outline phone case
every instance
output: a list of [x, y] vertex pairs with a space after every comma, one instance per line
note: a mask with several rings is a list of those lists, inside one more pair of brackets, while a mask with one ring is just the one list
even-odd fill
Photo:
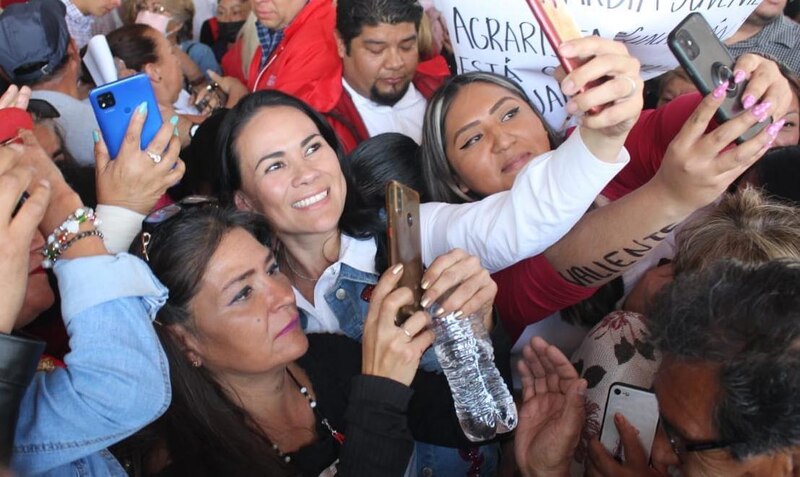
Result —
[[421, 284], [423, 269], [421, 251], [421, 240], [419, 220], [419, 195], [415, 190], [396, 181], [392, 181], [387, 184], [386, 195], [387, 231], [390, 268], [402, 262], [404, 269], [398, 286], [410, 288], [414, 294], [414, 304], [402, 307], [397, 321], [400, 325], [412, 314], [421, 309], [419, 304], [422, 296]]
[[[580, 30], [569, 13], [563, 0], [527, 0], [528, 5], [541, 27], [547, 39], [557, 56], [561, 65], [567, 73], [571, 72], [588, 61], [575, 58], [564, 58], [558, 52], [559, 46], [564, 42], [582, 37]], [[600, 79], [587, 84], [580, 92], [602, 83]], [[598, 107], [590, 110], [590, 114], [596, 114], [602, 109]]]
[[[671, 51], [698, 89], [704, 95], [708, 95], [720, 84], [733, 77], [733, 70], [735, 63], [727, 48], [718, 38], [702, 14], [696, 12], [690, 14], [669, 33], [668, 44]], [[717, 119], [721, 124], [743, 112], [742, 97], [747, 81], [736, 85], [732, 81], [726, 97], [716, 114]], [[736, 140], [738, 144], [753, 137], [761, 131], [769, 121], [756, 124]]]
[[[89, 94], [90, 102], [108, 150], [112, 159], [117, 156], [125, 136], [132, 115], [142, 102], [146, 102], [148, 106], [146, 119], [142, 131], [140, 145], [144, 150], [162, 126], [162, 120], [154, 93], [148, 77], [144, 74], [137, 74], [93, 89]], [[101, 96], [112, 94], [115, 104], [105, 107], [101, 107]]]
[[621, 441], [613, 417], [617, 413], [621, 413], [639, 432], [639, 439], [645, 450], [648, 461], [659, 420], [659, 409], [657, 400], [654, 393], [638, 387], [618, 382], [611, 384], [609, 391], [603, 421], [601, 428], [600, 441], [614, 457], [624, 460]]

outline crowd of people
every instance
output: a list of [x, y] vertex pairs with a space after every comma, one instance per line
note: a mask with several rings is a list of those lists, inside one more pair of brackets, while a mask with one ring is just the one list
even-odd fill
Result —
[[[584, 61], [573, 71], [555, 70], [571, 123], [562, 130], [549, 123], [516, 79], [488, 71], [457, 72], [447, 18], [432, 1], [396, 0], [3, 0], [0, 17], [0, 279], [0, 475], [19, 476], [527, 476], [799, 476], [800, 472], [800, 70], [798, 0], [762, 0], [726, 42], [735, 60], [731, 75], [704, 97], [680, 68], [645, 83], [641, 64], [622, 42], [591, 35], [562, 44], [559, 55]], [[451, 314], [479, 317], [491, 335], [495, 364], [514, 394], [520, 417], [516, 430], [476, 443], [463, 433], [450, 388], [433, 348], [435, 319]], [[99, 83], [81, 59], [95, 35], [103, 35], [120, 78], [142, 73], [149, 80], [158, 108], [133, 107], [122, 144], [112, 158], [87, 96]], [[421, 309], [400, 323], [397, 316], [415, 299], [411, 289], [398, 286], [405, 267], [389, 261], [385, 187], [393, 179], [420, 193]], [[624, 413], [605, 413], [609, 390], [617, 382], [655, 394], [659, 423], [650, 449]], [[714, 114], [733, 89], [741, 91], [741, 113], [724, 123]], [[612, 422], [620, 435], [616, 450], [599, 441], [603, 421]], [[147, 116], [160, 114], [163, 126], [143, 145]], [[576, 347], [561, 339], [568, 328]], [[740, 140], [755, 125], [761, 132]]]

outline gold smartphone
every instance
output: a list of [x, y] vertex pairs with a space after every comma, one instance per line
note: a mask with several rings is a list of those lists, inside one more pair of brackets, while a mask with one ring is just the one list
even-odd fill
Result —
[[415, 312], [421, 310], [420, 303], [423, 291], [421, 285], [423, 270], [421, 251], [421, 240], [419, 218], [419, 195], [415, 190], [396, 181], [390, 181], [387, 185], [386, 194], [387, 232], [390, 268], [402, 262], [404, 269], [398, 286], [410, 288], [414, 294], [414, 304], [402, 307], [396, 321], [400, 325]]

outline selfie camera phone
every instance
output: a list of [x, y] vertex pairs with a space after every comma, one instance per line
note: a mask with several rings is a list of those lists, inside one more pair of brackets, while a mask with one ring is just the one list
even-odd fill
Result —
[[[564, 0], [527, 0], [528, 4], [564, 70], [569, 73], [586, 63], [590, 59], [566, 58], [559, 53], [559, 46], [565, 42], [582, 37], [580, 30], [569, 13]], [[604, 80], [596, 80], [589, 83], [579, 91], [579, 94], [600, 84]], [[587, 111], [591, 114], [595, 114], [601, 111], [602, 107], [595, 107]]]
[[[668, 44], [671, 51], [697, 88], [704, 96], [709, 94], [718, 86], [726, 81], [730, 80], [725, 99], [715, 115], [720, 124], [726, 122], [744, 111], [742, 104], [742, 98], [747, 82], [737, 84], [733, 82], [735, 62], [727, 48], [718, 38], [702, 14], [696, 12], [690, 14], [669, 33]], [[755, 124], [737, 139], [736, 143], [741, 143], [757, 135], [771, 120]]]
[[151, 142], [163, 124], [154, 93], [148, 77], [143, 73], [124, 78], [93, 89], [89, 94], [90, 102], [111, 158], [116, 158], [119, 152], [132, 116], [141, 103], [147, 102], [147, 116], [141, 133], [140, 146], [143, 150]]
[[600, 441], [609, 452], [618, 460], [624, 461], [622, 443], [614, 419], [616, 413], [622, 414], [632, 426], [639, 430], [639, 439], [649, 460], [652, 446], [656, 433], [659, 420], [659, 411], [657, 399], [654, 393], [641, 388], [616, 381], [609, 389], [600, 437]]
[[390, 268], [402, 263], [404, 267], [398, 286], [410, 288], [414, 295], [414, 304], [402, 306], [396, 321], [400, 325], [415, 312], [421, 310], [420, 302], [423, 292], [421, 286], [423, 270], [421, 247], [419, 212], [420, 197], [415, 190], [396, 181], [390, 181], [387, 185], [386, 194], [387, 232]]

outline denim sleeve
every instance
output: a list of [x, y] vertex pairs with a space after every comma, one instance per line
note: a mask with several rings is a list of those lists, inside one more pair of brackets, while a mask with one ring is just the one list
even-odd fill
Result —
[[152, 321], [157, 311], [166, 301], [167, 291], [157, 280], [142, 261], [128, 254], [120, 254], [59, 261], [55, 268], [62, 300], [62, 314], [70, 339], [70, 353], [65, 356], [66, 369], [59, 368], [49, 373], [38, 373], [27, 390], [21, 404], [11, 464], [19, 476], [40, 473], [99, 451], [123, 439], [158, 417], [167, 409], [171, 396], [167, 361], [153, 328]]

